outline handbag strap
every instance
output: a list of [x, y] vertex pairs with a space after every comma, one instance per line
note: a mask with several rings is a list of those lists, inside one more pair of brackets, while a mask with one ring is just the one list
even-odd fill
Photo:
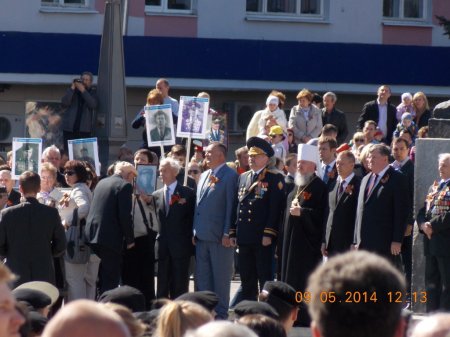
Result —
[[147, 233], [150, 234], [152, 230], [153, 226], [153, 221], [151, 213], [149, 213], [151, 224], [151, 229], [150, 227], [142, 203], [138, 195], [135, 200], [137, 200], [138, 205], [143, 219], [144, 224], [147, 230]]

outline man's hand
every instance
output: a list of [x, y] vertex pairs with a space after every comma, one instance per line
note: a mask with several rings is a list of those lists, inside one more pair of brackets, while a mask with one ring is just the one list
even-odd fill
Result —
[[262, 240], [262, 244], [263, 246], [267, 246], [271, 245], [272, 241], [271, 237], [263, 236]]
[[230, 236], [225, 236], [225, 234], [222, 238], [222, 245], [227, 248], [231, 247], [231, 241], [229, 237]]
[[84, 92], [85, 91], [85, 87], [83, 83], [78, 82], [74, 82], [75, 88], [79, 90], [80, 92]]
[[427, 235], [428, 239], [431, 239], [432, 233], [433, 235], [433, 230], [430, 222], [425, 222], [421, 227], [422, 231]]
[[321, 252], [323, 256], [328, 256], [328, 250], [327, 252], [325, 243], [322, 243], [321, 248]]
[[399, 255], [401, 252], [401, 243], [399, 242], [392, 242], [391, 245], [391, 254], [394, 255]]
[[237, 242], [236, 238], [230, 238], [230, 243], [231, 247], [235, 247], [237, 246]]
[[300, 216], [301, 214], [301, 208], [297, 201], [293, 201], [290, 208], [290, 214], [293, 216]]
[[133, 243], [129, 244], [127, 244], [127, 249], [130, 249], [134, 247], [135, 245], [134, 241]]

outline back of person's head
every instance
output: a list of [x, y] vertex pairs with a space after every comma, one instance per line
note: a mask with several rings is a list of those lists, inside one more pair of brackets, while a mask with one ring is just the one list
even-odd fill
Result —
[[446, 337], [450, 336], [450, 313], [438, 313], [425, 318], [416, 325], [410, 337]]
[[329, 136], [335, 138], [338, 132], [338, 130], [336, 126], [332, 124], [328, 124], [324, 125], [321, 131], [321, 133], [322, 137], [327, 136]]
[[130, 309], [122, 305], [115, 303], [110, 302], [103, 305], [107, 308], [111, 310], [119, 315], [127, 327], [132, 337], [138, 337], [142, 336], [147, 329], [147, 326], [139, 319], [135, 317]]
[[309, 278], [307, 290], [311, 295], [309, 306], [309, 312], [313, 321], [311, 326], [313, 330], [320, 332], [320, 336], [327, 337], [392, 337], [402, 332], [404, 327], [401, 312], [403, 304], [390, 300], [389, 294], [401, 293], [405, 294], [405, 281], [403, 276], [387, 259], [365, 251], [352, 251], [332, 258], [326, 263], [317, 268]]
[[137, 172], [135, 168], [131, 163], [123, 161], [117, 161], [114, 167], [114, 174], [122, 175], [130, 173], [137, 175]]
[[274, 308], [277, 312], [279, 316], [279, 320], [283, 322], [289, 319], [292, 315], [293, 310], [297, 311], [298, 304], [296, 301], [296, 293], [295, 289], [291, 286], [284, 282], [278, 281], [267, 281], [264, 285], [262, 290], [259, 296], [260, 301], [266, 302]]
[[46, 326], [42, 335], [44, 337], [96, 337], [100, 336], [117, 337], [131, 337], [127, 327], [118, 314], [98, 303], [86, 300], [77, 300], [65, 305], [50, 321]]
[[226, 321], [215, 321], [204, 325], [194, 331], [190, 331], [186, 333], [185, 337], [258, 337], [254, 332], [245, 326], [238, 324], [234, 324], [230, 322]]
[[286, 337], [286, 332], [282, 324], [274, 319], [260, 314], [256, 314], [252, 315], [247, 315], [239, 319], [238, 323], [246, 326], [256, 333], [260, 337]]
[[126, 285], [125, 285], [103, 292], [99, 297], [98, 301], [102, 303], [114, 303], [122, 305], [128, 308], [133, 312], [140, 312], [145, 310], [145, 297], [141, 291], [133, 287]]
[[37, 173], [29, 171], [25, 171], [20, 175], [19, 180], [19, 184], [23, 193], [27, 194], [28, 193], [35, 193], [37, 194], [40, 190], [40, 177]]
[[161, 310], [158, 318], [157, 327], [155, 332], [155, 336], [162, 337], [182, 337], [188, 329], [195, 329], [204, 324], [205, 324], [213, 319], [212, 315], [208, 311], [198, 304], [186, 301], [172, 301], [165, 305]]

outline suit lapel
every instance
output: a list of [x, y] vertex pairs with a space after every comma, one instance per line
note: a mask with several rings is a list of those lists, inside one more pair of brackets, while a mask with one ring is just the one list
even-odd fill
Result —
[[[388, 179], [391, 172], [391, 170], [395, 170], [391, 167], [390, 166], [381, 178], [380, 178], [378, 182], [372, 189], [370, 193], [367, 197], [365, 202], [367, 203], [371, 198], [373, 195], [377, 195], [380, 188], [384, 188], [384, 183], [383, 181]], [[365, 189], [364, 190], [365, 192]]]
[[338, 189], [339, 184], [337, 183], [336, 183], [333, 189], [330, 193], [331, 193], [330, 204], [330, 209], [335, 210], [339, 202]]
[[241, 201], [245, 199], [249, 194], [251, 192], [250, 189], [250, 188], [252, 184], [252, 171], [247, 171], [249, 172], [244, 173], [245, 177], [245, 192], [239, 197], [239, 201]]
[[200, 180], [199, 183], [200, 188], [198, 194], [199, 192], [198, 199], [198, 204], [200, 203], [203, 198], [207, 193], [207, 189], [210, 188], [207, 186], [209, 177], [212, 173], [211, 169], [206, 172], [208, 173], [202, 175]]

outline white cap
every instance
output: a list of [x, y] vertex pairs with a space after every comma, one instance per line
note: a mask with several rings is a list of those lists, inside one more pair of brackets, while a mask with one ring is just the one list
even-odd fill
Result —
[[313, 145], [305, 144], [299, 144], [298, 147], [298, 160], [303, 160], [312, 162], [316, 164], [319, 163], [319, 156], [318, 147]]
[[269, 95], [266, 101], [266, 106], [268, 106], [270, 104], [276, 104], [278, 107], [279, 101], [278, 97], [273, 95]]

